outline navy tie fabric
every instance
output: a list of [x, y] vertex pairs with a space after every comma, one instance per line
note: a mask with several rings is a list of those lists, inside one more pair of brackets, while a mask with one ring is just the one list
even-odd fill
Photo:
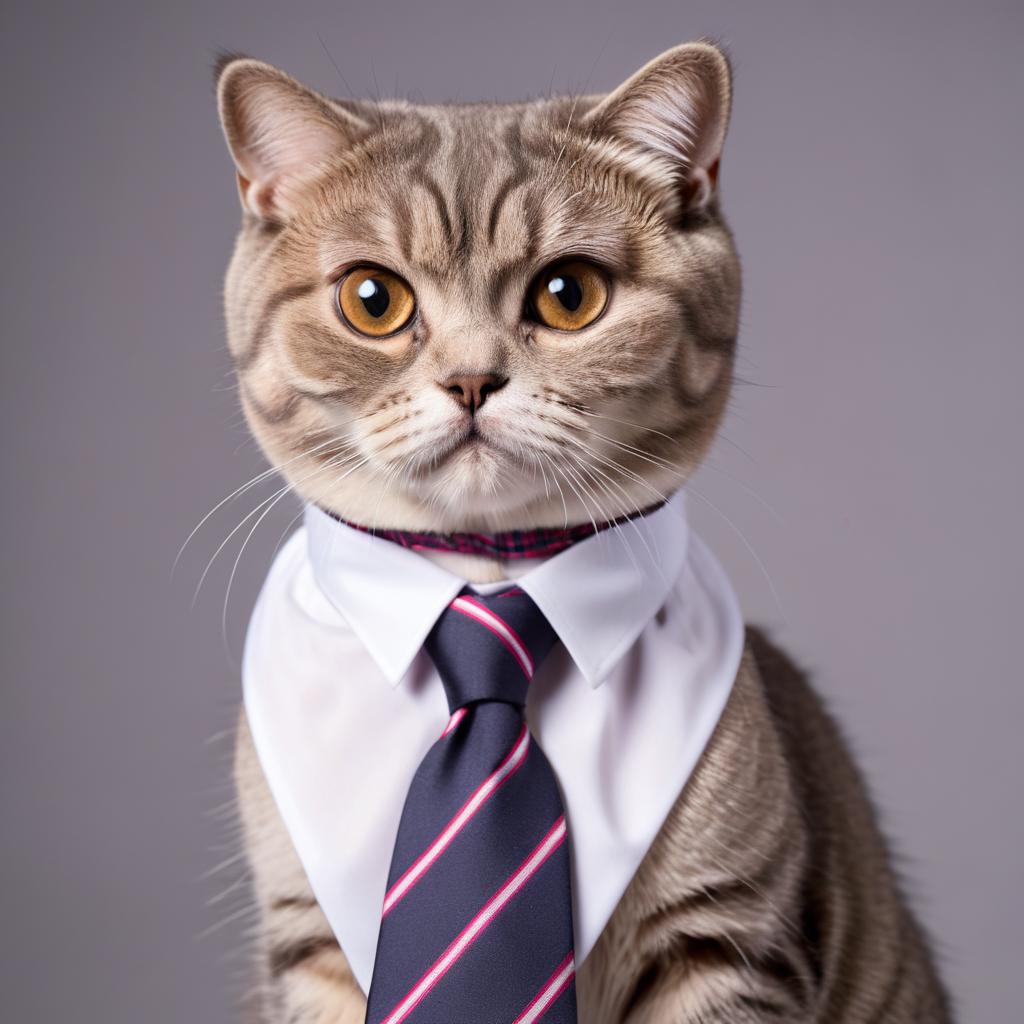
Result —
[[552, 767], [530, 735], [523, 713], [530, 679], [557, 637], [533, 601], [517, 586], [487, 597], [464, 590], [443, 613], [424, 644], [443, 681], [451, 713], [449, 724], [415, 773], [405, 804], [394, 849], [368, 1002], [367, 1024], [577, 1024], [568, 841], [563, 806]]

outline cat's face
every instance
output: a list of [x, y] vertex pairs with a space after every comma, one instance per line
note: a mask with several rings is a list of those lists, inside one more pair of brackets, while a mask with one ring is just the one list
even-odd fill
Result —
[[301, 495], [357, 522], [378, 526], [446, 530], [552, 526], [613, 517], [655, 504], [687, 478], [711, 440], [729, 391], [739, 300], [739, 269], [732, 241], [719, 213], [715, 186], [729, 103], [728, 65], [716, 48], [700, 43], [668, 52], [607, 97], [558, 98], [517, 105], [416, 106], [401, 102], [366, 104], [326, 100], [268, 66], [244, 58], [226, 62], [218, 76], [221, 116], [238, 171], [245, 218], [228, 275], [226, 298], [229, 338], [247, 418], [265, 451]]

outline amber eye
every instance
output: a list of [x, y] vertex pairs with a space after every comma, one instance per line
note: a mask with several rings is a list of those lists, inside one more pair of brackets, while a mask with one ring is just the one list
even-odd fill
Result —
[[600, 315], [607, 303], [609, 288], [606, 276], [597, 266], [581, 260], [570, 260], [555, 264], [543, 271], [531, 286], [529, 300], [531, 315], [542, 324], [562, 331], [576, 331], [588, 326]]
[[415, 311], [415, 298], [411, 287], [394, 273], [379, 267], [363, 266], [351, 269], [338, 283], [336, 295], [337, 307], [344, 320], [358, 333], [379, 338], [397, 332], [410, 322]]

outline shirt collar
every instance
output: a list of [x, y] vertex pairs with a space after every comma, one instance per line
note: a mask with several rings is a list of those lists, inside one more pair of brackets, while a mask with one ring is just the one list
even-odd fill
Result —
[[[656, 511], [584, 539], [517, 576], [515, 582], [537, 603], [591, 687], [599, 685], [662, 605], [685, 561], [688, 538], [684, 494], [680, 490]], [[412, 550], [343, 524], [312, 504], [305, 509], [309, 556], [318, 586], [348, 622], [392, 686], [400, 683], [440, 614], [468, 582]]]

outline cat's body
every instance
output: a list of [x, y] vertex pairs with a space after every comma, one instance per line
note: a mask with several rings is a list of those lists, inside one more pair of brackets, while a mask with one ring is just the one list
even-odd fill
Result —
[[[226, 62], [219, 77], [221, 115], [238, 170], [245, 220], [227, 282], [229, 340], [249, 421], [266, 452], [303, 496], [364, 525], [444, 531], [545, 527], [632, 512], [681, 485], [709, 446], [729, 393], [739, 302], [739, 262], [718, 207], [717, 172], [731, 95], [727, 64], [714, 46], [697, 44], [672, 50], [610, 95], [512, 105], [425, 107], [328, 101], [264, 65], [243, 58]], [[943, 1024], [949, 1013], [919, 930], [901, 899], [865, 793], [834, 727], [798, 671], [758, 633], [751, 631], [733, 694], [704, 755], [593, 950], [578, 969], [581, 1024], [804, 1021]], [[249, 860], [260, 908], [261, 1019], [306, 1024], [362, 1024], [366, 1004], [312, 892], [267, 788], [244, 719], [239, 728], [237, 778]], [[502, 578], [501, 563], [461, 557], [456, 568], [476, 583]], [[545, 312], [550, 297], [567, 278], [577, 290], [572, 301]], [[345, 292], [352, 273], [371, 289]]]
[[[577, 982], [580, 1024], [754, 1024], [760, 1022], [835, 1024], [940, 1024], [950, 1018], [921, 935], [898, 890], [862, 784], [834, 726], [797, 668], [761, 635], [752, 631], [735, 689], [713, 739], [598, 942], [579, 970]], [[236, 773], [246, 840], [261, 912], [257, 1021], [303, 1024], [364, 1024], [365, 1000], [314, 897], [265, 783], [244, 717], [239, 726]]]

